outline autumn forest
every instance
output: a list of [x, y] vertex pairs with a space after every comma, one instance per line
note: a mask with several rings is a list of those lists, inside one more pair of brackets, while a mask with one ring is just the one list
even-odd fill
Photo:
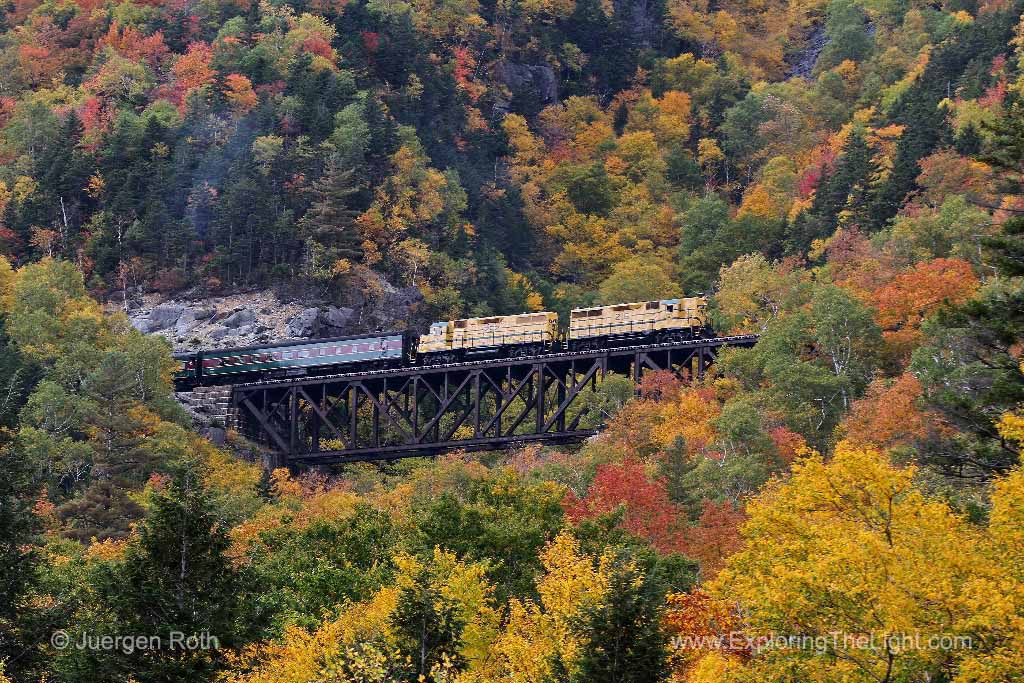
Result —
[[[1010, 683], [1024, 680], [1024, 19], [1019, 0], [5, 0], [0, 27], [0, 683]], [[174, 396], [172, 345], [131, 325], [128, 300], [275, 291], [282, 301], [378, 302], [397, 289], [415, 294], [391, 327], [421, 333], [434, 320], [545, 311], [705, 294], [717, 334], [760, 334], [755, 347], [724, 350], [706, 378], [647, 371], [639, 385], [610, 373], [585, 397], [598, 435], [582, 443], [314, 468], [269, 467], [258, 446], [230, 428], [215, 446]]]

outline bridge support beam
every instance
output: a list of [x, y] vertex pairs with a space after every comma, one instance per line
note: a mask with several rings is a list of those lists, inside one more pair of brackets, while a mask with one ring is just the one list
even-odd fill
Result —
[[638, 385], [647, 371], [670, 370], [684, 376], [702, 378], [719, 350], [725, 346], [751, 346], [757, 340], [754, 335], [573, 353], [552, 354], [523, 359], [483, 361], [247, 384], [233, 387], [232, 404], [240, 432], [280, 452], [289, 464], [322, 464], [431, 455], [455, 449], [484, 450], [512, 447], [534, 441], [553, 443], [577, 441], [594, 434], [601, 418], [589, 414], [591, 404], [579, 398], [591, 392], [608, 372], [627, 375]]

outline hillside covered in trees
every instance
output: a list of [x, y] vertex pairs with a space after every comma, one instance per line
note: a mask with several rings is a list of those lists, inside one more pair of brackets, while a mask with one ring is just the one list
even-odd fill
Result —
[[[0, 44], [0, 682], [550, 683], [1006, 683], [1024, 680], [1024, 185], [1024, 10], [1019, 2], [602, 0], [347, 0], [273, 1], [15, 0], [4, 5]], [[137, 293], [227, 295], [257, 287], [344, 304], [396, 287], [420, 291], [405, 324], [418, 329], [431, 320], [709, 293], [717, 331], [761, 333], [755, 348], [726, 351], [707, 380], [649, 372], [639, 387], [610, 375], [587, 398], [603, 431], [585, 444], [299, 472], [260, 469], [255, 447], [230, 431], [223, 449], [198, 436], [173, 394], [169, 345], [134, 329], [117, 304]], [[196, 647], [172, 647], [174, 634], [196, 636]]]

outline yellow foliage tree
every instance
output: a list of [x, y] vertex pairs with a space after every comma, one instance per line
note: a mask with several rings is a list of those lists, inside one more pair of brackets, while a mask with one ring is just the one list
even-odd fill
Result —
[[986, 556], [996, 568], [995, 574], [978, 573], [966, 601], [976, 609], [962, 626], [963, 630], [978, 635], [982, 646], [969, 650], [959, 669], [955, 683], [993, 683], [1024, 679], [1024, 471], [1019, 467], [994, 485]]
[[[232, 662], [233, 673], [223, 679], [229, 683], [314, 683], [331, 682], [389, 683], [408, 668], [409, 662], [402, 654], [400, 637], [393, 621], [405, 591], [416, 592], [426, 587], [435, 598], [454, 606], [462, 629], [457, 650], [441, 661], [453, 661], [457, 655], [465, 664], [467, 676], [483, 667], [498, 630], [499, 617], [491, 596], [492, 589], [486, 579], [486, 566], [479, 563], [464, 563], [448, 552], [436, 549], [428, 561], [401, 554], [395, 560], [398, 571], [394, 584], [381, 589], [369, 600], [347, 607], [337, 618], [325, 622], [311, 634], [300, 628], [288, 629], [280, 641], [255, 645], [236, 655]], [[455, 672], [443, 664], [419, 680], [450, 681]]]
[[792, 478], [773, 483], [746, 507], [750, 519], [741, 529], [747, 543], [710, 586], [716, 597], [735, 602], [746, 617], [746, 630], [752, 638], [795, 635], [811, 639], [794, 646], [757, 648], [747, 665], [722, 673], [725, 681], [791, 680], [853, 683], [863, 681], [933, 680], [963, 657], [964, 649], [943, 647], [931, 639], [969, 635], [978, 606], [972, 597], [978, 577], [994, 577], [1000, 572], [987, 552], [985, 537], [943, 503], [928, 499], [914, 484], [915, 469], [894, 467], [877, 449], [854, 447], [841, 441], [829, 463], [816, 454], [794, 465]]
[[8, 332], [24, 352], [42, 361], [50, 361], [73, 354], [76, 344], [90, 344], [100, 348], [110, 348], [115, 342], [118, 318], [105, 319], [100, 305], [87, 294], [81, 277], [73, 264], [46, 258], [39, 262], [28, 265], [19, 270], [12, 284], [10, 274], [6, 274], [7, 286], [10, 290]]
[[462, 679], [467, 683], [484, 683], [488, 681], [507, 680], [519, 683], [540, 683], [551, 680], [553, 663], [559, 659], [570, 674], [574, 671], [584, 643], [573, 623], [588, 609], [601, 605], [608, 588], [610, 558], [603, 558], [595, 568], [594, 560], [582, 552], [577, 541], [567, 532], [557, 536], [542, 553], [542, 561], [545, 572], [537, 585], [540, 602], [511, 600], [506, 627], [490, 648], [489, 666]]
[[798, 303], [805, 277], [792, 263], [771, 263], [762, 254], [750, 254], [739, 257], [732, 265], [720, 269], [719, 288], [716, 297], [720, 313], [725, 320], [728, 329], [738, 332], [764, 332], [771, 321], [779, 317], [784, 309]]
[[0, 255], [0, 312], [8, 312], [11, 308], [15, 275], [12, 267], [9, 261]]

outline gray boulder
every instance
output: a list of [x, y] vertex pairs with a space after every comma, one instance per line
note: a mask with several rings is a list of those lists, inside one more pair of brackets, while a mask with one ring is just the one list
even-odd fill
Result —
[[316, 308], [308, 308], [301, 311], [290, 319], [287, 324], [287, 333], [290, 337], [301, 338], [306, 338], [314, 336], [319, 330], [320, 311]]
[[221, 325], [218, 325], [211, 327], [207, 334], [208, 337], [212, 340], [219, 340], [227, 336], [229, 332], [228, 328]]
[[256, 315], [251, 309], [245, 308], [236, 311], [223, 320], [221, 324], [226, 327], [231, 328], [237, 328], [253, 324], [256, 320]]
[[355, 310], [351, 308], [330, 306], [319, 314], [320, 323], [333, 335], [339, 335], [343, 334], [347, 331], [351, 324], [355, 315]]
[[208, 316], [206, 311], [185, 307], [177, 321], [175, 331], [177, 335], [183, 336], [200, 325]]
[[164, 330], [169, 328], [175, 325], [181, 316], [185, 306], [170, 304], [156, 306], [145, 316], [133, 318], [131, 322], [134, 327], [140, 331], [147, 334]]

